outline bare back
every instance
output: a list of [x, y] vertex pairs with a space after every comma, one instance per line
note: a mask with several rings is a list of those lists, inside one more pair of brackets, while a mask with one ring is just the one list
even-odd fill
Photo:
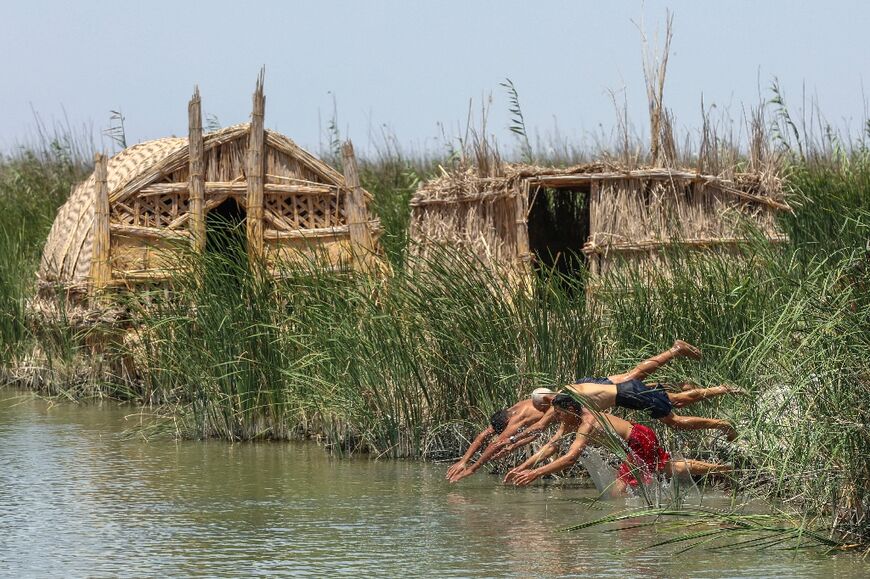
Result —
[[616, 385], [612, 384], [582, 383], [577, 384], [570, 384], [566, 386], [569, 389], [585, 399], [599, 411], [604, 411], [615, 406], [617, 390]]
[[[603, 413], [599, 415], [607, 421], [615, 433], [623, 439], [626, 440], [630, 437], [631, 431], [634, 425], [630, 422], [622, 418], [609, 414]], [[603, 431], [603, 425], [596, 419], [595, 419], [597, 426], [598, 424], [596, 431]]]
[[537, 410], [530, 399], [523, 399], [512, 406], [508, 409], [509, 419], [508, 425], [512, 426], [515, 425], [526, 426], [538, 421], [543, 415], [542, 411]]

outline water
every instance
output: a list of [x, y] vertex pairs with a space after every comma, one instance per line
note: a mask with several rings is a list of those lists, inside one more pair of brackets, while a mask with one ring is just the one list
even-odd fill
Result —
[[658, 529], [640, 528], [605, 534], [599, 527], [575, 533], [558, 532], [560, 528], [625, 505], [612, 502], [595, 512], [565, 500], [598, 496], [594, 488], [549, 484], [520, 489], [503, 486], [495, 476], [479, 475], [452, 487], [442, 479], [446, 466], [413, 462], [331, 458], [313, 444], [145, 441], [121, 435], [132, 423], [124, 418], [130, 409], [49, 403], [0, 388], [0, 575], [21, 577], [208, 576], [296, 575], [302, 576], [471, 577], [517, 576], [692, 577], [866, 577], [870, 567], [856, 557], [770, 551], [729, 553], [698, 551], [676, 557], [665, 550], [628, 551], [666, 537]]

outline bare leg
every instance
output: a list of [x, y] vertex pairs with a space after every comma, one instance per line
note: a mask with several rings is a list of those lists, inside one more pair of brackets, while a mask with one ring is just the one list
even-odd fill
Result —
[[724, 420], [691, 416], [680, 416], [672, 413], [660, 420], [675, 429], [686, 430], [718, 429], [725, 433], [728, 440], [733, 440], [737, 437], [737, 432], [730, 423]]
[[665, 466], [665, 471], [669, 473], [673, 476], [684, 477], [690, 475], [699, 476], [714, 473], [722, 473], [732, 471], [732, 466], [723, 464], [713, 463], [687, 459], [681, 460], [670, 460]]
[[668, 350], [650, 358], [640, 363], [633, 369], [627, 373], [610, 376], [609, 378], [615, 385], [632, 379], [642, 380], [654, 372], [660, 367], [677, 357], [684, 356], [698, 359], [701, 357], [700, 350], [693, 346], [681, 340], [677, 340], [672, 347]]
[[693, 388], [677, 393], [667, 393], [668, 397], [672, 403], [676, 408], [682, 408], [710, 398], [730, 393], [739, 393], [740, 390], [730, 386], [723, 385], [719, 386], [706, 388]]

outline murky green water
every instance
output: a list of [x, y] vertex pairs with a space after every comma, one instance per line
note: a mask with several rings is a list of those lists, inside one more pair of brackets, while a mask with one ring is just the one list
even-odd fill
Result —
[[442, 480], [445, 466], [408, 462], [331, 458], [313, 444], [241, 444], [131, 440], [122, 436], [125, 411], [114, 406], [52, 405], [25, 395], [0, 389], [0, 574], [7, 576], [249, 576], [253, 575], [494, 577], [501, 576], [726, 577], [867, 576], [870, 566], [851, 556], [833, 558], [805, 553], [769, 552], [720, 553], [697, 551], [676, 558], [662, 551], [628, 552], [662, 537], [653, 528], [607, 533], [594, 529], [578, 533], [559, 533], [558, 529], [589, 517], [582, 507], [563, 500], [594, 495], [593, 489], [549, 485], [526, 489], [505, 488], [494, 476], [479, 476], [452, 487]]

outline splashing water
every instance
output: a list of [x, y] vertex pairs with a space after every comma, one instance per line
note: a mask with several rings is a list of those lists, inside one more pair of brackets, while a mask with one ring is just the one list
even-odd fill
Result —
[[[704, 496], [696, 483], [689, 474], [667, 477], [663, 474], [659, 474], [649, 482], [637, 487], [627, 489], [629, 496], [626, 500], [626, 506], [680, 507], [685, 506], [701, 506]], [[673, 452], [670, 457], [672, 462], [677, 463], [687, 460], [678, 452]]]
[[589, 474], [599, 494], [603, 496], [608, 495], [612, 486], [616, 479], [616, 469], [609, 465], [601, 451], [589, 449], [581, 455], [580, 462]]

